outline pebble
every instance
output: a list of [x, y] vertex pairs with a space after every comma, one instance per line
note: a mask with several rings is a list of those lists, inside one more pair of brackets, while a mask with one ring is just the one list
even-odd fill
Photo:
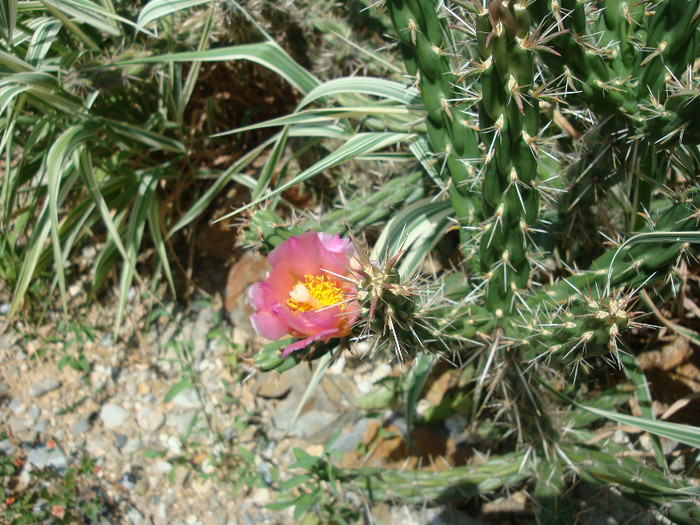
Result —
[[72, 432], [74, 436], [78, 437], [87, 432], [92, 428], [92, 424], [88, 418], [83, 418], [75, 422], [72, 428]]
[[123, 434], [117, 434], [115, 437], [114, 446], [115, 446], [117, 450], [121, 451], [121, 450], [127, 443], [127, 438], [128, 437]]
[[0, 454], [5, 455], [3, 456], [8, 456], [12, 455], [16, 451], [16, 447], [11, 443], [10, 439], [4, 439], [0, 441]]
[[26, 411], [26, 407], [20, 398], [13, 398], [9, 405], [9, 409], [11, 410], [13, 414], [18, 415], [22, 414]]
[[155, 432], [165, 423], [165, 415], [160, 411], [149, 406], [145, 406], [138, 411], [136, 415], [137, 424], [138, 424], [140, 428], [149, 432]]
[[29, 419], [36, 421], [40, 416], [41, 414], [41, 409], [37, 406], [32, 406], [29, 410], [28, 415]]
[[99, 416], [106, 428], [113, 429], [117, 428], [126, 423], [131, 416], [130, 412], [119, 405], [115, 403], [107, 403], [101, 408]]
[[125, 472], [122, 476], [120, 480], [120, 485], [126, 490], [130, 492], [135, 488], [136, 484], [136, 477], [130, 472]]
[[49, 425], [49, 421], [47, 419], [43, 419], [37, 423], [36, 424], [33, 429], [35, 435], [42, 435], [47, 433]]
[[41, 445], [32, 449], [27, 456], [26, 461], [30, 469], [40, 469], [50, 468], [54, 469], [60, 473], [64, 473], [67, 469], [69, 464], [68, 458], [60, 446], [56, 445], [49, 449], [46, 445]]
[[190, 409], [198, 409], [202, 407], [202, 403], [197, 392], [194, 388], [191, 388], [180, 391], [172, 400], [173, 404], [179, 408]]
[[348, 430], [342, 433], [336, 440], [333, 445], [333, 448], [344, 454], [351, 453], [355, 451], [369, 427], [370, 421], [368, 418], [361, 418]]
[[110, 451], [112, 447], [103, 439], [98, 437], [93, 437], [86, 442], [86, 449], [90, 456], [98, 458], [103, 457]]

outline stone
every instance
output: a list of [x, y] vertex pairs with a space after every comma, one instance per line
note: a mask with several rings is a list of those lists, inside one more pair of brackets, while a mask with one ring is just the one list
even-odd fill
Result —
[[91, 456], [96, 458], [106, 456], [108, 452], [112, 450], [112, 447], [103, 439], [99, 437], [93, 437], [86, 442], [85, 447], [89, 454]]
[[65, 472], [68, 467], [68, 458], [60, 446], [55, 445], [51, 448], [45, 445], [41, 445], [32, 449], [27, 456], [27, 464], [31, 470], [35, 469], [40, 470], [47, 468], [51, 468], [61, 473]]
[[336, 449], [343, 454], [351, 453], [357, 450], [358, 446], [362, 441], [362, 439], [369, 427], [370, 419], [366, 418], [360, 418], [350, 429], [343, 432], [336, 440], [333, 444], [333, 448]]
[[145, 525], [151, 521], [147, 520], [143, 514], [137, 509], [131, 506], [126, 512], [126, 519], [127, 523], [134, 525]]
[[41, 413], [41, 409], [37, 406], [32, 406], [29, 411], [28, 414], [29, 419], [35, 421], [40, 417]]
[[126, 490], [130, 492], [135, 488], [136, 482], [136, 477], [130, 472], [125, 472], [122, 476], [119, 483]]
[[106, 428], [113, 429], [120, 427], [128, 421], [131, 417], [131, 413], [116, 403], [107, 403], [101, 408], [99, 416]]
[[72, 428], [72, 432], [75, 437], [79, 437], [83, 434], [87, 433], [91, 428], [92, 424], [88, 418], [83, 418], [75, 422]]
[[272, 371], [258, 374], [251, 385], [251, 389], [255, 395], [267, 399], [280, 399], [286, 396], [290, 391], [294, 385], [294, 375], [286, 373], [281, 374], [277, 372]]
[[126, 445], [127, 441], [127, 436], [124, 436], [126, 435], [120, 433], [115, 436], [114, 444], [117, 450], [121, 451], [122, 448]]
[[22, 402], [21, 398], [13, 398], [9, 405], [9, 409], [11, 410], [13, 414], [18, 415], [23, 414], [26, 410], [26, 406]]
[[136, 417], [137, 423], [140, 428], [149, 432], [155, 432], [165, 423], [165, 415], [155, 408], [148, 406], [143, 407], [137, 412]]
[[11, 442], [9, 438], [5, 438], [7, 439], [0, 440], [0, 454], [7, 456], [13, 455], [16, 450], [16, 448]]
[[173, 404], [179, 408], [188, 409], [198, 409], [202, 407], [202, 403], [197, 392], [194, 388], [193, 388], [183, 390], [176, 395], [172, 400]]

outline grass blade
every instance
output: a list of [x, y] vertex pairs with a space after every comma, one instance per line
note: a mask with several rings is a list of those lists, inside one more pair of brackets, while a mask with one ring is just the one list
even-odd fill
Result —
[[143, 28], [152, 22], [177, 11], [204, 4], [210, 3], [214, 0], [152, 0], [143, 7], [138, 16], [136, 24], [139, 28]]
[[388, 253], [390, 258], [401, 251], [406, 251], [398, 268], [402, 279], [407, 280], [418, 270], [423, 259], [448, 228], [452, 214], [452, 207], [449, 201], [433, 201], [429, 199], [423, 199], [404, 209], [387, 223], [375, 244], [371, 255], [371, 259], [378, 260]]
[[307, 93], [299, 103], [296, 109], [300, 109], [314, 101], [327, 97], [342, 94], [364, 94], [387, 99], [406, 105], [410, 105], [423, 108], [423, 102], [417, 89], [392, 81], [369, 77], [345, 77], [324, 82]]
[[152, 56], [121, 61], [115, 64], [120, 65], [143, 63], [182, 62], [212, 62], [240, 60], [247, 60], [264, 66], [277, 74], [302, 93], [307, 93], [321, 83], [314, 76], [296, 62], [283, 50], [277, 44], [270, 42], [264, 42], [204, 50]]
[[17, 17], [17, 0], [5, 0], [0, 3], [0, 31], [5, 39], [11, 44], [15, 30]]
[[407, 427], [406, 438], [407, 443], [410, 443], [410, 436], [412, 428], [415, 411], [421, 391], [433, 367], [437, 360], [437, 356], [433, 354], [422, 352], [417, 354], [410, 371], [406, 379], [407, 388], [406, 389], [406, 423]]
[[366, 154], [389, 146], [405, 140], [410, 140], [414, 138], [414, 134], [385, 132], [376, 132], [372, 133], [359, 133], [353, 136], [331, 154], [300, 173], [290, 180], [276, 188], [271, 192], [226, 215], [217, 220], [225, 220], [249, 208], [257, 205], [268, 199], [275, 197], [290, 188], [325, 170], [348, 160], [361, 157]]

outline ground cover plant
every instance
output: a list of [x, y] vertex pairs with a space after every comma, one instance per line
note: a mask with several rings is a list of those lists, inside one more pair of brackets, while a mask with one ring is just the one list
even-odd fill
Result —
[[[8, 320], [20, 314], [37, 276], [66, 301], [73, 249], [91, 241], [105, 243], [92, 274], [96, 294], [119, 261], [117, 335], [132, 282], [152, 292], [161, 276], [177, 292], [177, 242], [193, 243], [198, 221], [213, 219], [239, 227], [246, 249], [269, 253], [276, 269], [297, 252], [289, 246], [310, 239], [321, 261], [327, 250], [347, 256], [347, 268], [306, 267], [253, 289], [258, 331], [274, 340], [254, 355], [259, 369], [282, 371], [311, 362], [315, 371], [310, 391], [336, 357], [363, 342], [363, 359], [399, 363], [402, 372], [379, 405], [404, 411], [408, 427], [460, 415], [469, 434], [468, 459], [448, 470], [340, 468], [332, 462], [332, 443], [319, 459], [299, 453], [297, 466], [306, 473], [283, 483], [287, 497], [276, 505], [294, 505], [296, 517], [331, 512], [339, 486], [377, 500], [472, 502], [475, 495], [526, 487], [541, 522], [574, 522], [577, 510], [570, 496], [578, 481], [609, 486], [676, 523], [698, 521], [696, 392], [680, 391], [665, 414], [659, 412], [647, 356], [663, 347], [657, 324], [689, 347], [689, 361], [696, 362], [699, 337], [693, 319], [697, 291], [699, 93], [698, 58], [700, 10], [699, 1], [617, 2], [387, 0], [378, 6], [355, 1], [345, 14], [364, 17], [364, 28], [377, 27], [377, 45], [340, 40], [362, 66], [332, 65], [324, 79], [278, 44], [261, 21], [266, 8], [285, 20], [285, 8], [260, 1], [244, 5], [199, 1], [132, 3], [46, 0], [40, 4], [10, 1], [2, 12], [3, 185], [1, 274], [13, 298]], [[254, 122], [217, 120], [226, 104], [212, 94], [200, 110], [208, 126], [198, 125], [190, 102], [210, 71], [245, 72], [243, 83], [259, 80], [260, 70], [239, 69], [252, 61], [291, 88], [273, 95], [278, 113], [255, 115]], [[436, 371], [448, 368], [457, 378], [441, 405], [415, 411]], [[231, 46], [217, 21], [229, 15], [246, 22], [250, 35]], [[353, 311], [336, 327], [327, 311], [334, 308]], [[325, 37], [345, 30], [319, 21], [315, 28]], [[634, 436], [628, 444], [610, 438], [617, 428]], [[297, 324], [321, 315], [325, 330]], [[150, 289], [141, 275], [151, 263]], [[278, 311], [287, 316], [286, 326], [279, 326]]]

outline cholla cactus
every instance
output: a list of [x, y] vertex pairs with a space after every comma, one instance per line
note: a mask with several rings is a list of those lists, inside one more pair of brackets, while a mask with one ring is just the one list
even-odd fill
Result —
[[[611, 0], [493, 0], [489, 1], [385, 0], [408, 70], [424, 101], [427, 134], [439, 174], [436, 197], [448, 188], [465, 264], [431, 289], [415, 281], [403, 282], [390, 256], [381, 265], [360, 255], [351, 277], [359, 306], [359, 325], [393, 342], [400, 358], [413, 353], [423, 367], [425, 355], [451, 347], [468, 366], [468, 393], [474, 426], [483, 410], [507, 418], [516, 443], [535, 457], [563, 458], [557, 472], [567, 470], [580, 455], [579, 447], [564, 448], [572, 423], [555, 407], [552, 396], [562, 395], [545, 386], [553, 378], [566, 378], [566, 393], [578, 393], [589, 365], [602, 359], [621, 367], [626, 331], [641, 325], [637, 291], [672, 273], [682, 257], [692, 257], [700, 218], [700, 192], [693, 182], [700, 164], [700, 79], [695, 61], [700, 41], [700, 0], [662, 0], [653, 4]], [[577, 469], [595, 481], [608, 457], [603, 454]], [[564, 490], [564, 481], [545, 486], [538, 482], [537, 495]], [[441, 299], [426, 302], [427, 290]], [[684, 520], [692, 514], [675, 507]], [[420, 380], [408, 387], [420, 391]], [[644, 470], [645, 481], [655, 477]]]

